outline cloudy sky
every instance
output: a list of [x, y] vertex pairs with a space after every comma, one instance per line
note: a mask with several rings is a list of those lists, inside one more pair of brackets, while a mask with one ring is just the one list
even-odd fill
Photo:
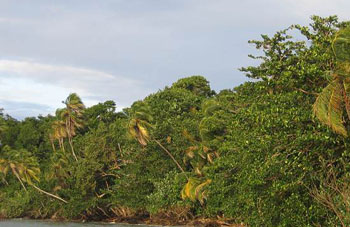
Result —
[[0, 0], [0, 106], [10, 115], [19, 119], [29, 116], [45, 115], [54, 112], [71, 92], [77, 92], [88, 106], [110, 99], [114, 100], [119, 108], [127, 107], [133, 102], [174, 82], [179, 78], [192, 75], [203, 75], [210, 81], [213, 89], [217, 90], [234, 87], [247, 80], [237, 68], [255, 63], [246, 56], [254, 52], [254, 48], [246, 42], [250, 39], [259, 39], [259, 34], [270, 34], [296, 23], [307, 25], [311, 15], [327, 16], [337, 14], [341, 20], [349, 20], [350, 1], [346, 0], [206, 0], [33, 0]]

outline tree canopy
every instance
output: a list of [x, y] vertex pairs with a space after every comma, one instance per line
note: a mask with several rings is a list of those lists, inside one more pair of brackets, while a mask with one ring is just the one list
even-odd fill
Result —
[[257, 65], [244, 67], [240, 69], [251, 80], [237, 87], [216, 92], [211, 89], [209, 83], [204, 77], [196, 75], [184, 78], [116, 113], [115, 101], [110, 100], [87, 108], [76, 93], [71, 93], [63, 103], [66, 107], [57, 110], [55, 116], [29, 118], [19, 121], [0, 112], [0, 216], [7, 217], [59, 218], [87, 220], [129, 220], [136, 217], [142, 220], [146, 217], [173, 220], [172, 224], [185, 224], [196, 218], [215, 218], [221, 223], [243, 223], [250, 226], [350, 226], [349, 199], [350, 139], [348, 135], [350, 118], [349, 89], [350, 31], [349, 22], [340, 22], [336, 16], [324, 17], [312, 16], [310, 26], [293, 25], [270, 36], [262, 35], [260, 40], [248, 41], [260, 51], [260, 56], [249, 56], [258, 61]]

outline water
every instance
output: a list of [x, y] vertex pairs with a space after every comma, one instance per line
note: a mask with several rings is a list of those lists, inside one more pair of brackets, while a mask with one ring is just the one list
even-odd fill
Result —
[[62, 227], [60, 226], [67, 227], [81, 227], [85, 226], [90, 227], [100, 227], [98, 226], [107, 227], [155, 227], [155, 225], [151, 226], [152, 225], [142, 225], [122, 224], [98, 223], [82, 223], [62, 222], [45, 221], [37, 220], [16, 219], [10, 219], [12, 220], [0, 220], [0, 227], [50, 227], [54, 226], [55, 227]]

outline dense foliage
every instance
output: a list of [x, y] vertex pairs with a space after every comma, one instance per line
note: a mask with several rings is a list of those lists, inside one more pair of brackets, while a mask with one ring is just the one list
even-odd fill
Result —
[[[181, 79], [171, 86], [152, 94], [118, 113], [114, 101], [108, 101], [86, 108], [77, 94], [70, 94], [64, 102], [65, 108], [57, 110], [55, 116], [29, 118], [19, 121], [0, 112], [0, 216], [11, 217], [60, 218], [98, 220], [118, 217], [145, 216], [175, 217], [181, 222], [197, 217], [215, 218], [255, 226], [350, 226], [350, 188], [347, 184], [350, 180], [350, 141], [348, 136], [350, 108], [348, 99], [350, 71], [348, 22], [339, 22], [336, 16], [324, 18], [313, 16], [310, 26], [293, 25], [271, 36], [263, 35], [261, 41], [249, 41], [262, 52], [262, 56], [249, 56], [259, 60], [259, 65], [239, 69], [254, 81], [217, 93], [211, 89], [207, 80], [200, 75]], [[290, 36], [298, 32], [298, 40]]]

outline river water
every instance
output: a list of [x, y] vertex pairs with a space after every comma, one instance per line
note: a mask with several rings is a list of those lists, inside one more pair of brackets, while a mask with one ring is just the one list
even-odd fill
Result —
[[[81, 223], [63, 222], [59, 222], [45, 221], [37, 220], [17, 219], [12, 219], [10, 220], [0, 220], [0, 227], [53, 227], [51, 226], [58, 227], [62, 226], [65, 227], [81, 227], [85, 226], [90, 227], [100, 227], [98, 226], [107, 227], [153, 227], [150, 225], [142, 225], [122, 224], [98, 223]], [[155, 225], [152, 226], [155, 227]]]

